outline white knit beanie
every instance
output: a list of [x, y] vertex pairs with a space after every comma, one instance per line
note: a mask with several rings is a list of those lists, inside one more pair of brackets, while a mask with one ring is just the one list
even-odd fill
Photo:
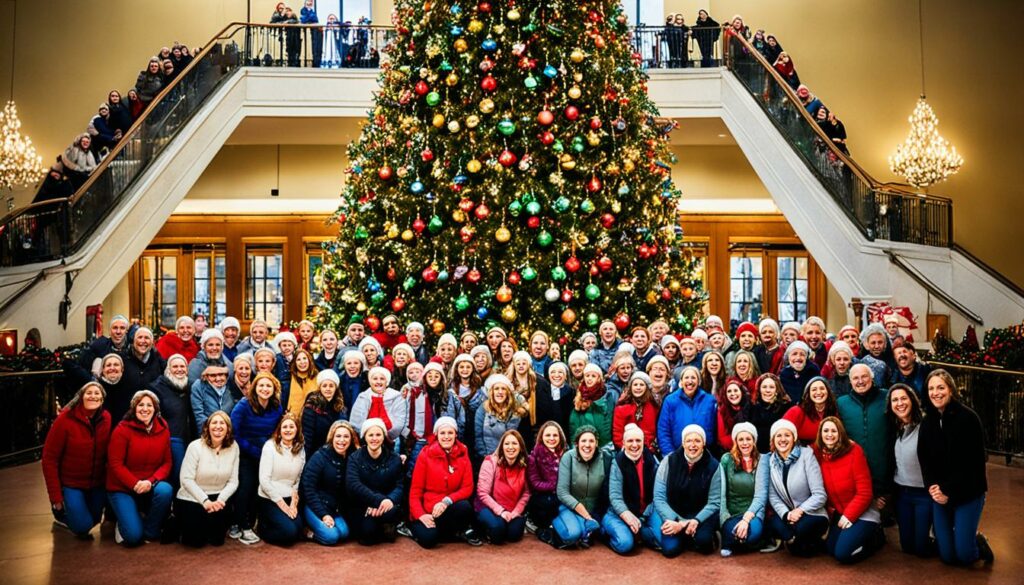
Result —
[[734, 443], [735, 443], [739, 433], [746, 432], [751, 434], [755, 442], [758, 440], [758, 434], [757, 429], [751, 422], [741, 422], [735, 424], [732, 430], [731, 436]]
[[369, 429], [375, 427], [379, 427], [386, 436], [387, 434], [387, 428], [383, 420], [379, 418], [368, 418], [362, 423], [359, 436], [364, 437]]
[[773, 440], [778, 431], [785, 429], [791, 431], [794, 441], [798, 436], [797, 429], [794, 423], [787, 419], [783, 418], [773, 423], [770, 430], [770, 435]]
[[323, 370], [318, 373], [316, 382], [318, 387], [325, 381], [333, 381], [336, 386], [340, 384], [340, 379], [337, 373], [332, 369], [327, 368]]
[[630, 423], [625, 426], [623, 432], [623, 443], [624, 441], [633, 437], [637, 437], [644, 440], [644, 432], [636, 423]]
[[683, 428], [681, 435], [682, 440], [685, 441], [686, 436], [692, 433], [695, 433], [699, 435], [704, 443], [706, 444], [707, 440], [706, 436], [706, 432], [702, 426], [695, 424], [690, 424]]

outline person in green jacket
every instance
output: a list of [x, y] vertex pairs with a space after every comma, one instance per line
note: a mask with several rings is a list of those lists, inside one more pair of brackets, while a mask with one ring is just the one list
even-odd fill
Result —
[[599, 366], [595, 364], [588, 364], [584, 370], [583, 381], [577, 389], [574, 401], [574, 408], [569, 417], [569, 429], [570, 435], [575, 436], [584, 426], [590, 426], [594, 428], [597, 436], [599, 449], [611, 452], [612, 448], [612, 424], [615, 404], [612, 396], [607, 392]]
[[579, 428], [575, 434], [575, 447], [564, 454], [560, 461], [556, 494], [560, 503], [558, 515], [552, 523], [553, 532], [550, 544], [560, 548], [578, 547], [589, 547], [593, 536], [600, 530], [599, 520], [607, 507], [607, 493], [608, 461], [599, 448], [597, 431], [593, 426], [586, 425]]
[[721, 557], [731, 556], [734, 550], [750, 550], [757, 547], [764, 532], [770, 474], [767, 456], [760, 455], [756, 447], [758, 440], [758, 429], [750, 422], [736, 423], [732, 430], [733, 448], [722, 456], [713, 482], [720, 482], [720, 493], [719, 512], [722, 540]]
[[850, 439], [854, 441], [863, 449], [871, 473], [874, 498], [874, 505], [879, 509], [884, 508], [888, 499], [893, 474], [889, 452], [894, 439], [893, 430], [887, 418], [888, 392], [875, 384], [871, 369], [866, 364], [857, 364], [851, 367], [849, 376], [852, 388], [850, 393], [839, 398], [837, 404], [839, 415]]

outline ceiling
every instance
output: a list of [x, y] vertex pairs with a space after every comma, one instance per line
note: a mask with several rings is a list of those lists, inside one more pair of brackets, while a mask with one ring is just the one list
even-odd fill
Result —
[[[230, 145], [261, 145], [270, 144], [293, 145], [346, 145], [359, 137], [362, 118], [297, 117], [246, 117], [226, 142]], [[670, 135], [672, 146], [735, 146], [736, 142], [721, 118], [688, 118], [676, 120], [680, 126]]]

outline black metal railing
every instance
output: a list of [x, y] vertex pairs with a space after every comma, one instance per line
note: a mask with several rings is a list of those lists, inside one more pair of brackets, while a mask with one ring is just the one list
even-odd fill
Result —
[[640, 55], [642, 67], [649, 69], [667, 69], [701, 67], [705, 68], [721, 66], [722, 61], [722, 29], [718, 27], [694, 27], [684, 30], [678, 27], [650, 26], [641, 25], [631, 29], [631, 42], [634, 52]]
[[776, 127], [846, 214], [869, 240], [877, 239], [943, 247], [953, 246], [952, 202], [948, 199], [883, 185], [870, 176], [823, 132], [807, 109], [800, 101], [793, 89], [747, 40], [733, 35], [725, 35], [726, 66], [752, 95]]
[[39, 458], [46, 435], [61, 406], [70, 400], [72, 393], [65, 388], [63, 372], [59, 369], [33, 372], [10, 372], [0, 373], [0, 393], [4, 400], [4, 408], [0, 409], [0, 467], [21, 463]]
[[947, 370], [954, 378], [962, 400], [978, 414], [986, 433], [986, 447], [991, 454], [1004, 456], [1008, 464], [1015, 458], [1024, 457], [1024, 372], [996, 368], [954, 364], [932, 361], [931, 366]]

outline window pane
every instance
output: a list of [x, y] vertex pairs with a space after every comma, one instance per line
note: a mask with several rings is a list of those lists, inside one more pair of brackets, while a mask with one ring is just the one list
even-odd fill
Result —
[[162, 296], [161, 300], [164, 304], [176, 301], [176, 282], [172, 280], [166, 280], [162, 282], [161, 291]]
[[196, 258], [194, 262], [194, 278], [197, 280], [209, 278], [209, 258]]
[[779, 302], [791, 302], [795, 300], [794, 296], [795, 288], [792, 281], [787, 282], [780, 279], [778, 289], [778, 296]]
[[281, 260], [280, 256], [269, 256], [265, 258], [266, 264], [266, 276], [275, 278], [281, 276], [280, 265]]
[[794, 311], [794, 305], [790, 303], [780, 303], [778, 306], [779, 316], [779, 320], [784, 322], [789, 321], [801, 320], [796, 317]]
[[808, 278], [808, 270], [809, 262], [808, 258], [804, 257], [800, 257], [795, 259], [797, 268], [797, 278], [807, 280]]
[[808, 284], [806, 280], [797, 280], [796, 283], [796, 292], [797, 296], [795, 300], [803, 302], [807, 302], [809, 300], [808, 295]]
[[777, 260], [777, 264], [778, 278], [780, 282], [784, 280], [790, 280], [793, 275], [793, 258], [789, 257], [779, 257]]
[[215, 260], [215, 275], [218, 279], [226, 277], [226, 258], [222, 255], [218, 255]]
[[169, 279], [176, 279], [176, 257], [170, 256], [166, 257], [162, 257], [162, 277]]

